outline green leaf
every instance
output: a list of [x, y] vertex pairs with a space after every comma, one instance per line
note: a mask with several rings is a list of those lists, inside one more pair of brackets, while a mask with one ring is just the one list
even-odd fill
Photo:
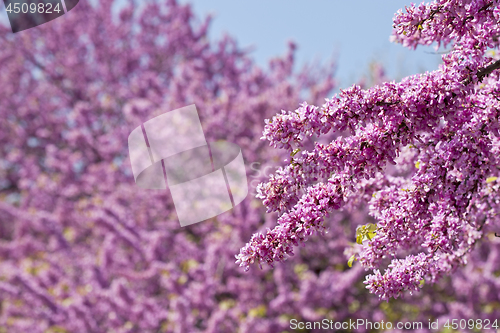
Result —
[[497, 177], [490, 177], [486, 179], [486, 183], [490, 183], [495, 181], [499, 178]]
[[251, 317], [260, 317], [262, 318], [266, 316], [267, 308], [265, 305], [261, 305], [257, 307], [252, 309], [248, 312], [248, 315]]
[[355, 255], [353, 254], [349, 259], [347, 263], [348, 265], [348, 267], [352, 267], [352, 265], [355, 259]]
[[294, 272], [298, 275], [299, 275], [307, 271], [308, 270], [308, 266], [305, 264], [296, 264], [294, 268]]
[[362, 233], [358, 233], [356, 237], [356, 243], [361, 244], [362, 244], [363, 236], [364, 236]]
[[301, 149], [297, 148], [293, 150], [290, 155], [292, 156], [292, 157], [296, 155], [300, 150]]
[[371, 232], [372, 232], [376, 231], [377, 227], [376, 224], [370, 223], [369, 222], [366, 226], [367, 230]]
[[420, 166], [420, 161], [417, 161], [415, 164], [415, 166], [418, 170]]
[[370, 240], [377, 234], [373, 232], [370, 232], [366, 234], [367, 238]]

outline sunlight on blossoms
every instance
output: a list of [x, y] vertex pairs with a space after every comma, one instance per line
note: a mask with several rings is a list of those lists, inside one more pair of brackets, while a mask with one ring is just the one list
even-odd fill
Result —
[[[372, 332], [496, 332], [500, 327], [500, 166], [500, 70], [500, 0], [443, 0], [394, 8], [391, 42], [411, 50], [432, 45], [443, 61], [436, 69], [394, 80], [381, 63], [373, 62], [364, 77], [352, 86], [342, 86], [336, 77], [337, 59], [297, 66], [297, 42], [283, 43], [282, 54], [270, 59], [264, 67], [228, 33], [219, 38], [208, 37], [214, 18], [197, 16], [191, 5], [175, 0], [63, 1], [65, 12], [55, 15], [45, 12], [49, 0], [5, 2], [6, 16], [0, 28], [0, 60], [2, 65], [0, 106], [0, 333], [99, 333]], [[174, 112], [191, 109], [188, 118], [174, 118]], [[30, 3], [37, 4], [35, 16], [29, 17]], [[138, 176], [151, 165], [151, 173]], [[362, 35], [356, 42], [363, 49]]]

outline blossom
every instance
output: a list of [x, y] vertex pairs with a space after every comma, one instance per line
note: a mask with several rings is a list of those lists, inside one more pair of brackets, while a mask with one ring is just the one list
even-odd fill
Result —
[[[484, 195], [485, 191], [495, 196], [488, 181], [498, 176], [498, 121], [500, 106], [498, 83], [500, 60], [491, 57], [488, 48], [498, 49], [498, 37], [500, 33], [498, 1], [467, 1], [451, 0], [411, 6], [397, 13], [394, 19], [393, 41], [414, 49], [418, 44], [453, 44], [452, 50], [442, 56], [443, 62], [437, 70], [404, 78], [399, 82], [385, 82], [364, 90], [356, 85], [341, 91], [319, 107], [305, 103], [294, 111], [282, 112], [266, 122], [263, 138], [273, 147], [285, 149], [291, 156], [290, 161], [258, 188], [260, 197], [269, 212], [278, 211], [277, 226], [263, 234], [256, 234], [240, 253], [237, 262], [246, 267], [254, 261], [272, 263], [286, 258], [285, 254], [293, 254], [293, 246], [306, 241], [309, 233], [326, 228], [325, 219], [364, 191], [368, 180], [382, 177], [368, 200], [371, 214], [377, 221], [376, 231], [354, 256], [365, 268], [375, 270], [366, 279], [370, 291], [385, 299], [399, 296], [403, 290], [414, 289], [418, 280], [424, 277], [434, 282], [441, 276], [451, 272], [466, 262], [469, 253], [483, 236], [484, 227], [498, 222], [495, 211], [499, 207]], [[312, 149], [301, 150], [306, 139], [350, 131], [325, 144], [316, 143]], [[407, 256], [389, 265], [393, 269], [381, 274], [379, 269], [387, 256]], [[400, 158], [401, 151], [414, 150], [411, 159]], [[305, 203], [316, 203], [315, 209], [304, 209]], [[394, 179], [394, 171], [398, 169], [406, 171]], [[424, 264], [430, 257], [433, 264]]]

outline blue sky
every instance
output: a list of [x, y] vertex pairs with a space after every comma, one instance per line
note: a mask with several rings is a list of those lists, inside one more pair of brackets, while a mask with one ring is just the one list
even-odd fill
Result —
[[260, 65], [267, 66], [267, 59], [282, 54], [286, 51], [287, 40], [294, 40], [298, 45], [296, 61], [300, 65], [317, 59], [325, 63], [335, 55], [337, 56], [337, 77], [342, 88], [352, 85], [364, 74], [368, 73], [369, 64], [373, 61], [378, 61], [384, 64], [388, 75], [392, 80], [413, 74], [437, 69], [442, 57], [436, 53], [433, 47], [419, 47], [414, 51], [388, 41], [392, 30], [392, 19], [396, 11], [411, 2], [403, 0], [358, 0], [354, 1], [322, 0], [307, 1], [303, 0], [255, 0], [251, 1], [233, 0], [180, 0], [179, 3], [191, 3], [198, 17], [203, 17], [210, 13], [215, 14], [209, 33], [210, 38], [219, 38], [225, 33], [234, 36], [242, 48], [252, 45], [256, 48], [251, 54]]
[[[414, 51], [388, 41], [392, 30], [392, 18], [397, 10], [411, 3], [406, 0], [357, 0], [353, 1], [341, 0], [255, 0], [251, 1], [235, 0], [177, 0], [181, 3], [191, 3], [198, 19], [204, 17], [211, 12], [214, 16], [209, 32], [210, 39], [219, 39], [226, 33], [236, 38], [240, 47], [254, 46], [254, 50], [251, 54], [259, 65], [266, 67], [269, 59], [286, 52], [288, 40], [293, 40], [299, 45], [296, 53], [297, 69], [305, 63], [317, 60], [325, 64], [335, 57], [337, 61], [337, 76], [340, 88], [345, 88], [358, 81], [361, 76], [367, 74], [370, 62], [377, 61], [382, 63], [385, 67], [389, 78], [398, 80], [405, 76], [436, 69], [441, 60], [441, 56], [435, 52], [433, 47], [420, 47]], [[0, 22], [8, 23], [4, 5], [0, 5]], [[97, 0], [79, 0], [92, 2]], [[118, 4], [125, 1], [117, 0]]]

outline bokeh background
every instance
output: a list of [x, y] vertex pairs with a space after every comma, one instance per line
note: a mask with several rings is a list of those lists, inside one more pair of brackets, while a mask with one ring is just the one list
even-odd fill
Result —
[[[347, 264], [357, 225], [372, 222], [363, 198], [328, 218], [328, 233], [314, 236], [288, 260], [273, 268], [253, 266], [247, 273], [235, 264], [235, 256], [255, 232], [274, 226], [277, 215], [267, 214], [261, 202], [250, 195], [236, 209], [192, 226], [180, 228], [169, 192], [136, 188], [128, 160], [127, 137], [140, 123], [170, 110], [196, 103], [207, 140], [231, 141], [242, 147], [250, 186], [265, 178], [264, 170], [273, 170], [286, 157], [260, 139], [265, 120], [281, 110], [292, 110], [305, 100], [318, 106], [337, 89], [357, 83], [365, 87], [437, 67], [438, 62], [432, 48], [410, 52], [388, 42], [392, 15], [405, 4], [400, 1], [375, 2], [277, 1], [271, 5], [260, 2], [223, 1], [186, 3], [173, 0], [139, 2], [83, 1], [59, 19], [14, 35], [6, 25], [0, 29], [0, 326], [0, 333], [113, 332], [321, 332], [337, 330], [291, 330], [290, 319], [302, 322], [327, 319], [339, 322], [361, 319], [373, 322], [423, 322], [423, 328], [413, 332], [430, 332], [427, 322], [439, 320], [441, 333], [447, 319], [494, 319], [500, 318], [499, 240], [489, 234], [472, 255], [467, 266], [433, 285], [424, 285], [419, 293], [384, 303], [368, 293], [363, 283], [366, 272], [356, 263], [350, 269]], [[208, 9], [217, 13], [213, 23], [203, 17]], [[339, 331], [377, 332], [364, 327]], [[252, 43], [257, 48], [252, 52], [245, 51]]]

